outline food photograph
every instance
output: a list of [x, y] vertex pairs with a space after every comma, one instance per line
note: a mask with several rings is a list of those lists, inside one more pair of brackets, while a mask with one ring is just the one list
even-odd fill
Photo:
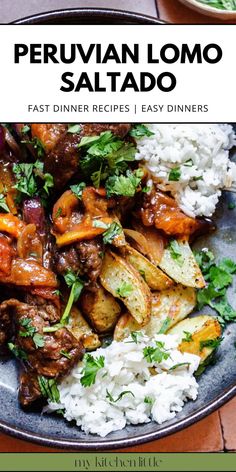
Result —
[[[236, 376], [235, 369], [236, 345], [236, 123], [180, 123], [106, 122], [61, 123], [59, 113], [57, 122], [0, 123], [0, 402], [0, 453], [68, 452], [185, 453], [236, 452]], [[234, 24], [236, 19], [236, 0], [61, 1], [11, 1], [2, 0], [0, 7], [1, 23], [20, 25], [59, 24]]]

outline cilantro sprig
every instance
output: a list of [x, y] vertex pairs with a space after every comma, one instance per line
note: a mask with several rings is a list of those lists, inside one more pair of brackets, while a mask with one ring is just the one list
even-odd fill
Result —
[[129, 135], [136, 139], [139, 139], [146, 136], [147, 137], [149, 137], [155, 134], [145, 125], [143, 124], [135, 124], [131, 129], [129, 133]]
[[32, 197], [37, 195], [41, 197], [42, 199], [46, 199], [49, 194], [49, 190], [54, 186], [53, 177], [50, 173], [44, 173], [44, 163], [38, 160], [33, 163], [17, 163], [13, 164], [13, 171], [15, 175], [16, 181], [14, 188], [16, 188], [20, 194], [26, 195]]
[[232, 260], [228, 258], [224, 258], [217, 263], [213, 254], [211, 251], [202, 251], [195, 254], [196, 259], [203, 273], [204, 277], [208, 284], [205, 288], [198, 290], [197, 296], [198, 308], [201, 309], [205, 306], [208, 305], [218, 313], [218, 319], [222, 326], [224, 326], [226, 322], [236, 321], [236, 311], [229, 303], [227, 299], [227, 288], [233, 283], [233, 276], [236, 272], [236, 263]]
[[19, 323], [24, 329], [23, 332], [21, 329], [19, 332], [19, 336], [22, 337], [31, 337], [37, 349], [43, 347], [44, 347], [44, 336], [37, 332], [37, 330], [32, 324], [32, 320], [29, 318], [24, 318], [20, 320]]
[[144, 357], [148, 363], [154, 364], [155, 363], [160, 363], [164, 360], [167, 360], [170, 356], [170, 355], [165, 348], [164, 342], [156, 341], [156, 347], [151, 346], [147, 346], [143, 349], [143, 353]]
[[93, 184], [97, 189], [100, 186], [101, 182], [106, 180], [110, 176], [123, 174], [128, 168], [128, 163], [135, 160], [136, 147], [131, 143], [125, 142], [116, 136], [110, 131], [104, 131], [98, 136], [83, 136], [78, 146], [81, 149], [82, 155], [80, 159], [80, 167], [84, 177], [92, 180]]
[[84, 366], [82, 372], [82, 376], [80, 379], [80, 383], [81, 383], [83, 387], [88, 387], [94, 384], [96, 380], [96, 376], [99, 370], [103, 368], [105, 364], [105, 357], [103, 356], [98, 357], [94, 357], [90, 354], [86, 353], [83, 359], [84, 363]]
[[122, 196], [133, 197], [141, 183], [141, 180], [143, 176], [143, 172], [142, 169], [138, 169], [132, 173], [130, 170], [127, 170], [126, 175], [114, 175], [108, 178], [105, 185], [106, 191], [108, 197], [114, 196]]
[[174, 260], [180, 265], [184, 264], [183, 263], [183, 257], [181, 249], [179, 244], [177, 240], [172, 239], [169, 243], [168, 248], [170, 252], [170, 254], [173, 260]]
[[9, 213], [10, 211], [10, 210], [6, 202], [6, 196], [5, 198], [4, 194], [0, 193], [0, 209], [4, 210], [4, 211]]
[[55, 379], [50, 379], [43, 376], [38, 376], [38, 382], [40, 389], [41, 392], [43, 396], [51, 401], [51, 402], [58, 403], [60, 402], [60, 395], [57, 384]]
[[68, 324], [71, 309], [73, 305], [79, 298], [83, 288], [84, 284], [82, 280], [73, 271], [69, 270], [64, 277], [67, 286], [71, 288], [69, 297], [63, 314], [59, 323], [63, 326], [67, 324]]

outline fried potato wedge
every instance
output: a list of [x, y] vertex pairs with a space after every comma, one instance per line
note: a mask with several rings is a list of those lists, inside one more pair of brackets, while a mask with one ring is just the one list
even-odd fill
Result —
[[142, 276], [151, 290], [164, 290], [173, 285], [173, 280], [168, 277], [164, 272], [153, 264], [143, 255], [132, 247], [127, 245], [124, 252], [124, 257]]
[[70, 317], [70, 322], [67, 326], [68, 330], [73, 334], [75, 338], [82, 342], [83, 345], [86, 350], [94, 350], [100, 347], [101, 343], [97, 334], [93, 332], [91, 328], [87, 322], [82, 315], [80, 311], [77, 307], [73, 306], [71, 310]]
[[84, 291], [80, 299], [81, 301], [81, 307], [83, 312], [91, 323], [91, 324], [97, 332], [102, 333], [108, 332], [113, 329], [118, 319], [121, 312], [121, 308], [119, 304], [115, 298], [101, 286], [99, 286], [93, 291]]
[[[196, 302], [196, 293], [194, 288], [188, 287], [184, 287], [181, 285], [177, 285], [162, 292], [152, 294], [152, 306], [150, 322], [142, 329], [148, 336], [152, 336], [158, 333], [166, 320], [168, 321], [167, 326], [168, 329], [188, 316], [194, 309]], [[116, 325], [114, 336], [115, 340], [119, 341], [129, 336], [131, 332], [141, 329], [140, 327], [129, 313], [126, 313], [121, 316]]]
[[196, 317], [185, 319], [169, 330], [168, 334], [173, 334], [178, 335], [179, 345], [179, 350], [182, 352], [186, 352], [197, 355], [201, 358], [201, 363], [214, 351], [215, 347], [214, 345], [205, 346], [206, 342], [210, 341], [216, 341], [221, 335], [221, 327], [219, 323], [216, 319], [211, 316], [206, 315], [202, 315]]
[[176, 240], [178, 247], [179, 256], [173, 259], [173, 253], [170, 246], [165, 249], [161, 260], [159, 266], [164, 272], [176, 282], [189, 287], [201, 288], [205, 286], [205, 282], [203, 276], [190, 247], [187, 241], [180, 240]]
[[111, 251], [107, 251], [104, 257], [100, 276], [100, 280], [103, 287], [116, 298], [120, 298], [138, 324], [142, 326], [148, 323], [151, 313], [151, 293], [148, 286], [138, 271], [129, 263], [124, 259]]

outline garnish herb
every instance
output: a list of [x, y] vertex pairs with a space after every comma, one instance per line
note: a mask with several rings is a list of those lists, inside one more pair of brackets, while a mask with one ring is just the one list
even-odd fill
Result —
[[170, 172], [168, 177], [168, 181], [179, 181], [181, 176], [181, 172], [180, 167], [174, 167], [176, 168], [172, 168]]
[[183, 331], [185, 335], [185, 336], [186, 337], [182, 338], [182, 342], [191, 342], [193, 339], [193, 337], [191, 333], [187, 331]]
[[99, 219], [95, 219], [93, 222], [93, 227], [95, 227], [103, 229], [108, 229], [110, 225], [108, 225], [101, 220]]
[[44, 346], [44, 338], [42, 334], [37, 333], [37, 329], [33, 326], [32, 325], [32, 320], [29, 318], [24, 318], [20, 320], [20, 324], [24, 329], [24, 331], [19, 330], [19, 336], [24, 337], [32, 337], [34, 343], [36, 347], [36, 348], [40, 348]]
[[28, 125], [24, 125], [21, 129], [21, 133], [23, 134], [27, 134], [30, 130], [30, 126]]
[[49, 379], [43, 376], [38, 376], [38, 381], [41, 392], [44, 397], [55, 403], [59, 403], [60, 399], [60, 394], [55, 379]]
[[165, 334], [168, 330], [170, 326], [171, 322], [172, 321], [170, 317], [167, 317], [163, 322], [163, 323], [158, 333], [159, 334]]
[[184, 164], [185, 167], [192, 167], [193, 166], [193, 162], [192, 159], [188, 159]]
[[235, 209], [236, 206], [235, 203], [231, 202], [228, 204], [228, 209], [231, 210]]
[[143, 124], [135, 124], [131, 129], [129, 133], [129, 135], [137, 139], [144, 137], [144, 136], [149, 137], [155, 134], [145, 125]]
[[212, 348], [215, 349], [221, 344], [222, 340], [222, 338], [214, 338], [216, 339], [201, 340], [200, 343], [200, 351], [201, 351], [206, 347]]
[[81, 182], [81, 183], [73, 185], [70, 186], [70, 188], [73, 193], [78, 199], [82, 199], [82, 195], [83, 191], [86, 186], [87, 185], [83, 182]]
[[128, 297], [133, 291], [133, 286], [130, 284], [126, 282], [123, 282], [121, 285], [116, 291], [119, 296], [123, 298]]
[[68, 128], [67, 133], [78, 134], [79, 134], [82, 128], [81, 127], [79, 124], [71, 124], [67, 126], [69, 127]]
[[110, 131], [106, 131], [97, 136], [83, 136], [78, 146], [78, 147], [85, 151], [85, 155], [80, 158], [80, 167], [82, 172], [86, 178], [91, 178], [93, 185], [97, 188], [100, 186], [101, 182], [105, 180], [112, 175], [118, 175], [125, 172], [128, 168], [128, 162], [131, 162], [135, 160], [135, 156], [136, 148], [132, 143], [124, 142]]
[[68, 324], [71, 309], [73, 305], [79, 298], [83, 288], [84, 282], [72, 271], [70, 269], [64, 277], [66, 283], [68, 287], [72, 288], [71, 289], [67, 304], [59, 324], [65, 325]]
[[[38, 160], [34, 163], [18, 163], [13, 164], [13, 171], [15, 175], [16, 179], [16, 183], [14, 187], [21, 193], [31, 197], [37, 195], [41, 196], [43, 199], [49, 195], [49, 189], [53, 187], [53, 176], [48, 173], [43, 174], [44, 164]], [[40, 180], [36, 179], [39, 178]]]
[[103, 234], [103, 240], [104, 244], [111, 244], [116, 236], [120, 235], [122, 232], [122, 228], [120, 224], [116, 222], [113, 222]]
[[45, 153], [45, 149], [43, 144], [39, 138], [38, 137], [34, 137], [30, 140], [23, 140], [20, 142], [24, 144], [28, 144], [31, 145], [36, 151], [37, 155], [39, 158], [43, 157]]
[[6, 202], [6, 200], [5, 196], [1, 193], [0, 194], [0, 208], [6, 212], [10, 212], [10, 210]]
[[130, 334], [130, 335], [132, 339], [132, 341], [124, 341], [127, 343], [133, 343], [138, 344], [139, 341], [140, 343], [142, 336], [143, 338], [143, 336], [142, 332], [138, 331], [132, 331]]
[[169, 367], [169, 371], [172, 371], [184, 366], [188, 366], [189, 368], [190, 364], [189, 362], [182, 362], [184, 363], [180, 363], [173, 365], [170, 369]]
[[149, 404], [152, 406], [154, 404], [155, 400], [148, 396], [147, 395], [144, 399], [144, 403]]
[[177, 240], [171, 239], [173, 240], [170, 240], [168, 248], [170, 250], [170, 254], [173, 260], [174, 260], [180, 265], [184, 264], [183, 263], [183, 258], [181, 249]]
[[56, 212], [55, 217], [56, 218], [60, 217], [62, 213], [62, 209], [63, 208], [59, 207]]
[[65, 351], [66, 350], [62, 350], [61, 349], [60, 354], [70, 360], [72, 358], [69, 352]]
[[170, 355], [166, 350], [164, 346], [164, 342], [156, 341], [156, 347], [148, 346], [143, 349], [144, 358], [146, 359], [148, 363], [160, 363], [164, 360], [167, 360], [170, 356]]
[[202, 270], [205, 279], [208, 283], [208, 286], [198, 291], [197, 296], [198, 308], [202, 309], [205, 305], [209, 305], [210, 307], [218, 312], [218, 319], [222, 326], [224, 326], [226, 322], [236, 321], [236, 310], [228, 303], [226, 292], [227, 288], [232, 284], [233, 276], [236, 272], [236, 263], [232, 260], [228, 258], [224, 258], [216, 264], [214, 256], [211, 251], [202, 251], [199, 253], [195, 253], [196, 259]]
[[83, 359], [85, 363], [82, 373], [83, 374], [80, 380], [81, 383], [83, 387], [88, 387], [94, 384], [96, 380], [96, 376], [98, 371], [102, 368], [104, 367], [104, 360], [105, 360], [104, 356], [101, 356], [97, 358], [92, 356], [92, 355], [88, 353], [84, 355], [84, 359]]
[[118, 196], [122, 196], [133, 197], [135, 194], [137, 189], [140, 185], [142, 177], [143, 177], [143, 173], [142, 169], [138, 169], [132, 173], [129, 169], [126, 173], [126, 175], [119, 175], [121, 176], [114, 175], [108, 178], [106, 181], [105, 187], [107, 192], [107, 196], [109, 197], [114, 195]]
[[9, 344], [8, 342], [8, 347], [9, 349], [15, 356], [16, 357], [22, 360], [27, 360], [28, 358], [27, 353], [22, 349], [14, 344], [10, 342]]
[[115, 403], [123, 398], [123, 396], [127, 395], [128, 394], [132, 395], [134, 398], [135, 396], [132, 391], [124, 391], [120, 393], [116, 399], [114, 399], [108, 390], [106, 390], [107, 394], [106, 397], [110, 402]]

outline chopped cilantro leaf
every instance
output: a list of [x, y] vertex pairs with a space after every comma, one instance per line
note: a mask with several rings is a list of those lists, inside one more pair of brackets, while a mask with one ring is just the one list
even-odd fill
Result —
[[35, 343], [36, 348], [40, 348], [44, 346], [44, 339], [43, 335], [42, 335], [38, 333], [36, 333], [35, 335], [34, 333], [33, 339], [34, 345]]
[[113, 397], [107, 389], [106, 391], [107, 393], [106, 397], [110, 402], [115, 403], [122, 399], [123, 397], [124, 396], [128, 394], [133, 395], [131, 396], [135, 397], [132, 391], [124, 391], [120, 393], [116, 399], [113, 398]]
[[181, 176], [181, 172], [180, 167], [174, 167], [176, 168], [172, 168], [170, 172], [168, 177], [168, 181], [179, 181]]
[[70, 360], [72, 358], [69, 352], [65, 351], [66, 350], [61, 350], [60, 353], [63, 357], [65, 357]]
[[121, 286], [116, 290], [117, 294], [122, 298], [128, 297], [133, 291], [133, 286], [131, 284], [124, 282], [122, 282]]
[[158, 333], [159, 334], [165, 334], [167, 332], [170, 327], [171, 321], [172, 321], [170, 317], [167, 317], [163, 322], [163, 323]]
[[67, 286], [71, 288], [70, 294], [63, 314], [60, 321], [60, 324], [64, 325], [68, 324], [71, 309], [73, 305], [79, 298], [83, 288], [84, 284], [83, 282], [73, 271], [69, 270], [64, 277]]
[[30, 126], [28, 125], [24, 125], [21, 129], [21, 133], [23, 134], [27, 134], [30, 130]]
[[169, 371], [172, 371], [184, 366], [186, 367], [187, 365], [189, 368], [190, 364], [189, 362], [184, 362], [182, 363], [178, 363], [169, 368]]
[[152, 406], [154, 404], [155, 400], [148, 396], [147, 395], [144, 399], [144, 403], [149, 404]]
[[120, 196], [125, 196], [132, 197], [135, 195], [136, 191], [140, 184], [143, 174], [143, 170], [139, 169], [133, 172], [132, 173], [129, 169], [126, 173], [126, 175], [119, 175], [121, 176], [114, 175], [108, 178], [105, 185], [108, 197], [115, 195]]
[[122, 233], [122, 228], [120, 224], [116, 222], [113, 222], [103, 234], [103, 240], [104, 244], [112, 244], [114, 238]]
[[81, 127], [79, 124], [72, 124], [68, 125], [67, 133], [78, 134], [79, 134], [82, 128]]
[[200, 351], [201, 351], [206, 347], [207, 347], [215, 349], [219, 346], [222, 341], [222, 338], [216, 338], [214, 339], [201, 340], [200, 343]]
[[159, 341], [156, 341], [156, 347], [148, 346], [143, 349], [144, 358], [146, 359], [148, 363], [160, 363], [164, 360], [167, 360], [170, 356], [170, 355], [166, 350], [163, 343]]
[[9, 344], [8, 342], [8, 347], [9, 349], [15, 356], [16, 357], [22, 360], [27, 360], [28, 358], [27, 353], [22, 349], [14, 344], [10, 342]]
[[155, 134], [145, 125], [143, 124], [135, 124], [131, 129], [129, 133], [129, 135], [137, 139], [141, 138], [145, 136], [149, 137]]
[[98, 371], [104, 367], [104, 363], [105, 359], [103, 355], [97, 358], [92, 356], [92, 355], [87, 353], [86, 355], [85, 353], [84, 360], [83, 358], [85, 364], [82, 371], [82, 376], [80, 380], [80, 384], [81, 383], [83, 387], [88, 387], [94, 384], [96, 380], [96, 376]]
[[181, 249], [177, 240], [171, 239], [173, 240], [170, 240], [168, 248], [170, 250], [170, 254], [173, 260], [174, 260], [180, 265], [184, 264], [183, 263], [183, 257]]
[[228, 204], [228, 209], [231, 210], [235, 209], [236, 205], [235, 203], [231, 202], [229, 203]]
[[55, 403], [59, 403], [60, 399], [60, 394], [55, 379], [50, 379], [43, 376], [38, 376], [38, 381], [41, 392], [44, 397]]
[[87, 185], [83, 182], [81, 182], [81, 183], [73, 185], [70, 186], [70, 188], [74, 195], [79, 199], [83, 198], [82, 197], [82, 194], [84, 189], [86, 186]]
[[0, 194], [0, 208], [6, 212], [10, 212], [10, 210], [6, 202], [6, 200], [5, 196], [1, 193]]
[[43, 157], [45, 153], [45, 149], [43, 144], [39, 138], [38, 137], [34, 137], [30, 140], [24, 140], [20, 141], [24, 144], [27, 144], [32, 146], [35, 150], [39, 158]]
[[187, 331], [183, 331], [183, 332], [185, 336], [186, 337], [182, 338], [182, 342], [190, 342], [194, 339], [193, 338], [191, 333]]

